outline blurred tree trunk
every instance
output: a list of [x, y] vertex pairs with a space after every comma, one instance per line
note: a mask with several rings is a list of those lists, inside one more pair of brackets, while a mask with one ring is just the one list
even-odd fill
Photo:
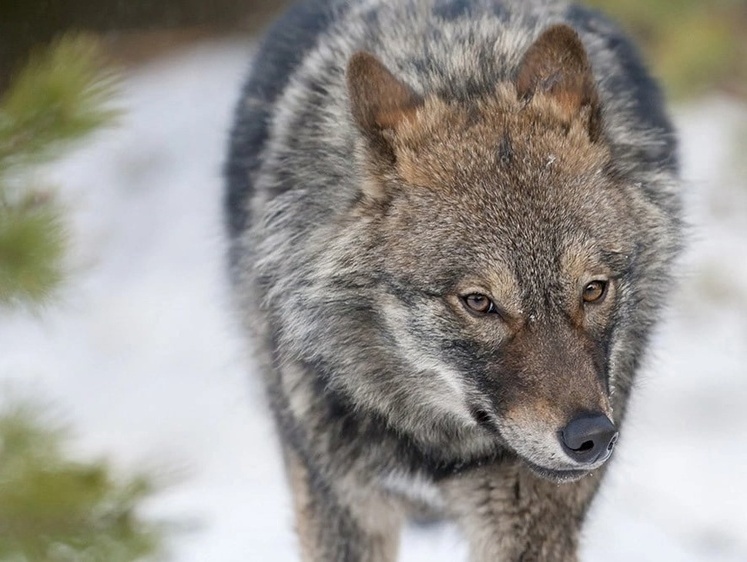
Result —
[[47, 0], [0, 0], [0, 91], [5, 90], [13, 73], [20, 68], [33, 48], [47, 44], [65, 31], [112, 32], [131, 32], [193, 28], [215, 31], [256, 31], [286, 4], [287, 0]]

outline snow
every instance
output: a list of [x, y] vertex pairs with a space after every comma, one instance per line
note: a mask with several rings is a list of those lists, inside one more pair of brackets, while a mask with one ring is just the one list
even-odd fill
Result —
[[[63, 302], [35, 318], [6, 310], [0, 321], [0, 381], [55, 404], [78, 430], [77, 450], [83, 455], [106, 455], [126, 469], [152, 469], [174, 482], [148, 504], [148, 515], [189, 524], [189, 528], [170, 541], [172, 559], [181, 562], [296, 561], [290, 500], [262, 390], [243, 351], [231, 311], [224, 271], [221, 214], [221, 171], [231, 114], [249, 61], [251, 45], [236, 41], [207, 42], [139, 69], [126, 77], [121, 103], [127, 112], [118, 128], [98, 135], [94, 141], [52, 167], [47, 174], [70, 209], [74, 242], [73, 269]], [[730, 562], [747, 560], [747, 477], [747, 420], [743, 405], [747, 403], [747, 180], [737, 152], [747, 130], [747, 106], [713, 97], [680, 109], [676, 115], [682, 135], [692, 246], [682, 266], [683, 280], [669, 317], [654, 342], [655, 353], [642, 376], [610, 475], [593, 509], [585, 535], [583, 560], [628, 561]], [[466, 547], [453, 526], [441, 526], [407, 530], [400, 560], [437, 562], [466, 559]]]

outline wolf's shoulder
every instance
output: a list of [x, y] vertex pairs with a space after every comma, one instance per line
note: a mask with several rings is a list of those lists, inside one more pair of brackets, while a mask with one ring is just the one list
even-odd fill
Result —
[[340, 0], [306, 0], [294, 4], [267, 30], [252, 60], [250, 72], [241, 93], [230, 138], [230, 149], [225, 171], [228, 180], [225, 201], [229, 234], [233, 237], [243, 231], [246, 226], [247, 215], [245, 204], [253, 190], [252, 174], [256, 172], [260, 163], [259, 154], [267, 140], [273, 107], [306, 56], [317, 44], [321, 35], [336, 21], [340, 19], [347, 8], [347, 3]]

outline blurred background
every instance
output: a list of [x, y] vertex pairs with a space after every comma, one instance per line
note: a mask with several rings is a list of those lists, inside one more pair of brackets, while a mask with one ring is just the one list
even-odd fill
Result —
[[[290, 504], [262, 390], [241, 345], [231, 308], [224, 271], [221, 213], [221, 171], [233, 109], [259, 34], [286, 3], [269, 0], [160, 1], [92, 0], [0, 2], [0, 561], [296, 561]], [[690, 243], [668, 313], [652, 347], [606, 487], [594, 505], [584, 540], [584, 561], [747, 561], [747, 158], [747, 0], [592, 0], [586, 2], [614, 16], [638, 41], [651, 69], [663, 82], [680, 135]], [[402, 561], [466, 560], [465, 545], [452, 527], [409, 528], [403, 540]]]

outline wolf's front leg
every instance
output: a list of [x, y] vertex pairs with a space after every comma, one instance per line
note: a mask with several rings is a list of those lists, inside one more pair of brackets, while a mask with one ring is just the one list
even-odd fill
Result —
[[577, 562], [579, 531], [589, 504], [598, 485], [599, 475], [592, 475], [577, 482], [558, 484], [540, 478], [522, 466], [514, 465], [480, 469], [446, 483], [444, 487], [448, 502], [470, 541], [471, 562]]
[[342, 482], [325, 482], [311, 472], [298, 455], [291, 451], [286, 451], [286, 460], [293, 495], [296, 519], [296, 528], [300, 543], [303, 562], [392, 562], [396, 560], [403, 515], [398, 508], [374, 491], [366, 492], [360, 487], [346, 485]]

